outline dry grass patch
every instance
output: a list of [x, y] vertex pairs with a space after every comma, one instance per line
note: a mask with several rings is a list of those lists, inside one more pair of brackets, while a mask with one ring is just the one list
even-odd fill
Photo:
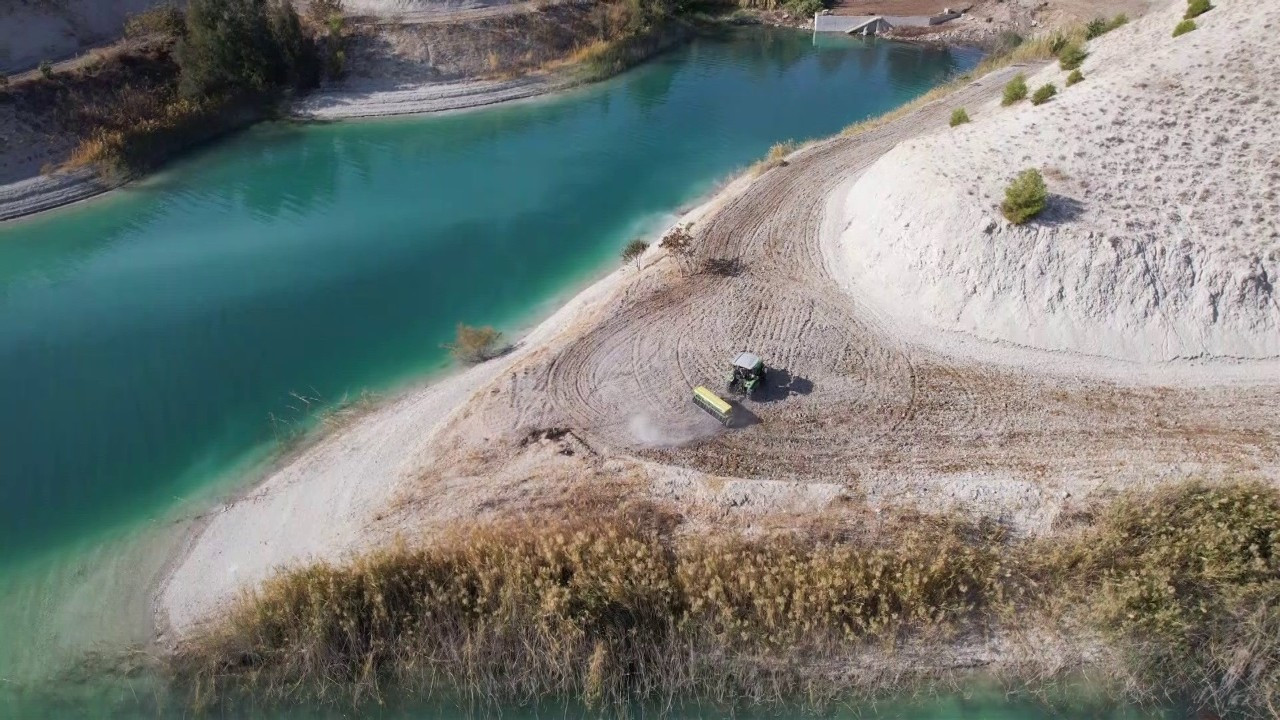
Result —
[[788, 140], [783, 142], [775, 143], [764, 158], [753, 165], [750, 171], [753, 176], [758, 176], [772, 169], [787, 166], [786, 157], [800, 148], [800, 144], [793, 140]]
[[444, 345], [458, 362], [473, 364], [484, 362], [501, 354], [505, 349], [502, 343], [502, 333], [491, 326], [471, 326], [460, 323], [456, 326], [455, 341]]

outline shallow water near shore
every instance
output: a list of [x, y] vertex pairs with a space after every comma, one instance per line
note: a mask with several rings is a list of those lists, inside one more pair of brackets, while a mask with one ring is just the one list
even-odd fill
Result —
[[[319, 412], [368, 393], [389, 393], [448, 365], [444, 349], [458, 321], [517, 329], [548, 313], [557, 299], [614, 266], [626, 241], [658, 231], [678, 212], [781, 140], [819, 137], [901, 104], [976, 63], [978, 54], [926, 48], [753, 28], [699, 41], [606, 83], [543, 100], [450, 115], [322, 125], [267, 124], [176, 164], [165, 173], [98, 201], [0, 227], [0, 637], [0, 716], [82, 715], [87, 707], [149, 709], [129, 683], [98, 688], [76, 668], [88, 650], [110, 655], [149, 638], [149, 592], [191, 522], [285, 440], [312, 426]], [[45, 682], [85, 689], [52, 704]], [[35, 701], [2, 698], [17, 687]], [[964, 714], [920, 714], [901, 717], [978, 717]], [[982, 717], [1003, 712], [993, 700]]]

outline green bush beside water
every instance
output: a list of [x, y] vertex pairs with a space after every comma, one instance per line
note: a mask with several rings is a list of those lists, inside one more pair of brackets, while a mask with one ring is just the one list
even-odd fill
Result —
[[950, 127], [955, 127], [970, 122], [970, 118], [964, 108], [958, 108], [953, 111], [949, 121]]

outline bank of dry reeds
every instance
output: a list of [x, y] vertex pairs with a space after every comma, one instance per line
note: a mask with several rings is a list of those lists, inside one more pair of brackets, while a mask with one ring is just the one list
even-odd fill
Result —
[[947, 648], [1039, 617], [1101, 638], [1122, 664], [1108, 669], [1142, 699], [1178, 698], [1218, 710], [1266, 714], [1280, 696], [1280, 497], [1272, 487], [1246, 485], [1189, 486], [1148, 496], [1132, 496], [1100, 511], [1085, 529], [1055, 538], [1010, 540], [997, 526], [950, 517], [904, 516], [830, 531], [747, 538], [736, 535], [674, 539], [668, 525], [623, 516], [581, 521], [515, 523], [461, 530], [424, 548], [388, 550], [343, 566], [318, 565], [284, 574], [238, 604], [224, 624], [185, 645], [173, 660], [177, 680], [200, 706], [247, 694], [260, 700], [359, 703], [389, 692], [455, 698], [468, 703], [527, 702], [554, 696], [600, 705], [688, 697], [723, 701], [828, 700], [858, 689], [849, 675], [849, 657], [890, 657], [903, 646]]
[[615, 518], [601, 521], [503, 525], [463, 531], [426, 549], [386, 551], [342, 567], [319, 565], [280, 576], [240, 604], [221, 628], [187, 646], [178, 658], [179, 675], [203, 704], [228, 692], [249, 692], [272, 699], [362, 700], [391, 686], [423, 694], [446, 688], [470, 701], [526, 702], [549, 695], [574, 697], [597, 704], [684, 694], [725, 699], [747, 694], [780, 697], [838, 682], [830, 673], [808, 671], [873, 640], [887, 647], [918, 633], [949, 636], [984, 613], [998, 586], [1001, 564], [988, 532], [953, 520], [905, 524], [890, 543], [859, 538], [695, 539], [677, 542], [638, 521]]

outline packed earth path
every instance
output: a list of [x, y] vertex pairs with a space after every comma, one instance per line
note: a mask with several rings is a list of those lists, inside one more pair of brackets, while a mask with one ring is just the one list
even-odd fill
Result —
[[[692, 235], [692, 256], [680, 259], [659, 246], [589, 289], [523, 339], [511, 353], [378, 408], [298, 454], [249, 494], [209, 515], [178, 558], [157, 602], [158, 625], [179, 638], [279, 568], [379, 547], [397, 538], [420, 543], [451, 522], [539, 511], [572, 512], [590, 501], [616, 505], [641, 496], [675, 505], [689, 531], [708, 524], [753, 527], [789, 514], [812, 513], [847, 499], [928, 509], [962, 508], [991, 515], [1020, 533], [1043, 533], [1091, 499], [1128, 489], [1192, 478], [1269, 479], [1280, 477], [1280, 385], [1272, 367], [1142, 369], [1082, 355], [1009, 350], [967, 338], [922, 342], [917, 331], [888, 321], [841, 282], [837, 204], [860, 173], [902, 140], [944, 129], [953, 107], [989, 113], [1005, 82], [1026, 68], [1008, 67], [870, 129], [807, 146], [757, 177], [743, 176], [684, 219]], [[725, 429], [689, 401], [694, 385], [720, 390], [729, 361], [741, 350], [761, 354], [770, 371], [764, 392], [739, 402], [737, 427]]]

